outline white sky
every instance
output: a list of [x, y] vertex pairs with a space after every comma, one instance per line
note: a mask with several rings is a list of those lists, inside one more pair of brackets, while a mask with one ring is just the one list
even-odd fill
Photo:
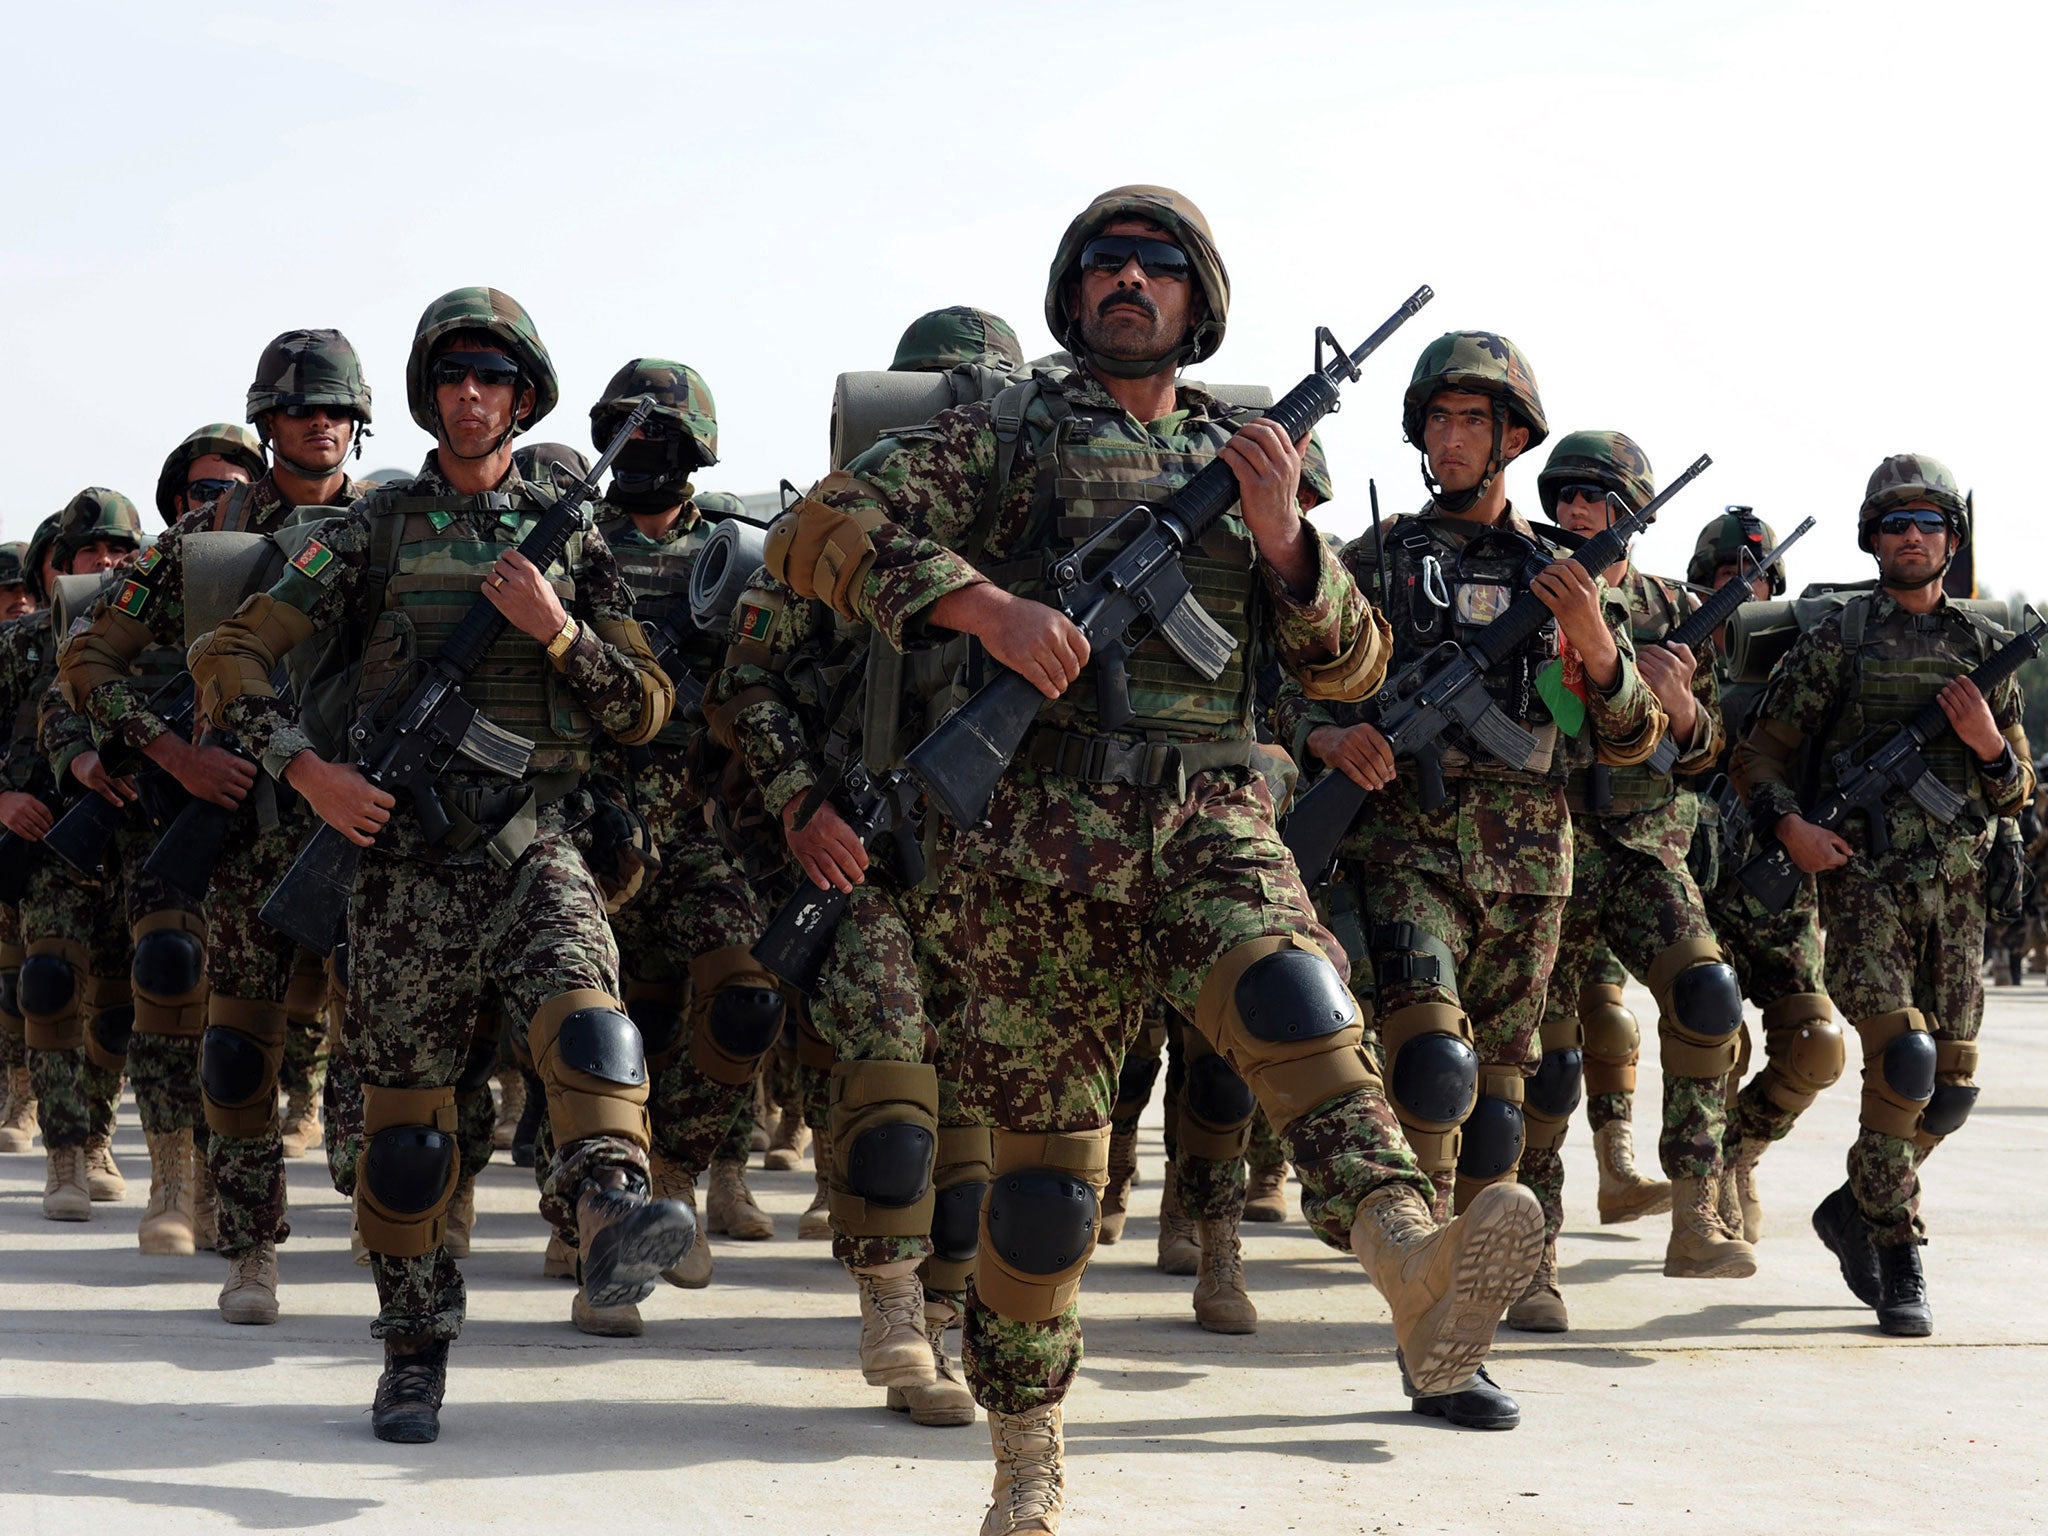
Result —
[[[1750, 501], [1782, 532], [1807, 513], [1823, 521], [1794, 557], [1794, 580], [1867, 575], [1852, 529], [1866, 475], [1890, 451], [1932, 452], [1978, 492], [1981, 586], [2048, 596], [2048, 536], [2033, 498], [2040, 438], [2040, 13], [2025, 6], [1573, 3], [1163, 5], [354, 3], [330, 7], [50, 6], [10, 21], [10, 83], [0, 106], [0, 411], [11, 449], [0, 536], [18, 538], [86, 483], [119, 487], [145, 509], [165, 453], [201, 421], [237, 417], [258, 351], [285, 328], [339, 326], [363, 353], [378, 419], [361, 467], [416, 464], [429, 445], [405, 412], [403, 361], [418, 312], [449, 287], [490, 283], [527, 305], [562, 371], [564, 402], [535, 435], [588, 445], [587, 404], [627, 357], [669, 355], [703, 371], [720, 405], [723, 460], [699, 485], [750, 492], [821, 472], [833, 375], [885, 364], [906, 321], [944, 303], [974, 303], [1008, 317], [1034, 355], [1053, 346], [1040, 314], [1045, 268], [1063, 225], [1094, 192], [1129, 180], [1174, 184], [1205, 208], [1234, 281], [1228, 340], [1202, 376], [1289, 388], [1306, 370], [1317, 323], [1354, 344], [1421, 281], [1439, 297], [1383, 352], [1325, 430], [1339, 493], [1326, 519], [1345, 533], [1363, 525], [1370, 474], [1388, 511], [1419, 503], [1416, 456], [1400, 439], [1397, 398], [1420, 347], [1447, 328], [1499, 329], [1530, 355], [1555, 431], [1610, 426], [1633, 434], [1668, 475], [1706, 451], [1717, 461], [1645, 540], [1643, 564], [1679, 574], [1699, 525], [1727, 502]], [[1509, 481], [1519, 505], [1536, 505], [1528, 462]]]

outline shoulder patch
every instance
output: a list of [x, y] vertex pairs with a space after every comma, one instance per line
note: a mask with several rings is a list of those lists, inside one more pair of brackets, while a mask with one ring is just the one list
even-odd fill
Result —
[[332, 551], [317, 539], [310, 539], [289, 562], [292, 568], [309, 578], [324, 582], [331, 579], [331, 569], [334, 557]]
[[135, 563], [133, 568], [137, 575], [146, 575], [155, 569], [163, 559], [162, 546], [152, 545]]
[[742, 638], [758, 642], [765, 642], [770, 634], [773, 622], [773, 614], [767, 606], [751, 601], [742, 601], [737, 616], [738, 633]]
[[153, 594], [151, 588], [133, 579], [125, 581], [112, 603], [115, 610], [132, 618], [139, 618], [146, 609]]

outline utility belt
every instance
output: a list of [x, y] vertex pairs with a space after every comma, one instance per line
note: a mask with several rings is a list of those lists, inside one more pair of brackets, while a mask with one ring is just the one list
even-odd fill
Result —
[[1172, 790], [1178, 799], [1185, 799], [1189, 779], [1204, 772], [1227, 767], [1263, 768], [1256, 740], [1132, 741], [1037, 726], [1027, 738], [1019, 757], [1031, 765], [1088, 783], [1129, 785]]
[[450, 833], [426, 852], [430, 861], [459, 856], [481, 845], [496, 865], [509, 870], [537, 838], [539, 812], [565, 799], [580, 787], [583, 776], [574, 770], [531, 777], [511, 784], [469, 784], [443, 781], [434, 787], [451, 825]]

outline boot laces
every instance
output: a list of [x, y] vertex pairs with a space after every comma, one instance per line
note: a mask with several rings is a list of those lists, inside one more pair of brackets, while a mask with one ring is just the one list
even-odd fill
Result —
[[1062, 1474], [1056, 1404], [1019, 1414], [1002, 1415], [998, 1418], [1001, 1455], [1009, 1464], [1010, 1482], [1006, 1492], [1004, 1515], [1011, 1524], [1032, 1520], [1046, 1521], [1061, 1508]]
[[446, 1345], [442, 1344], [421, 1353], [389, 1357], [378, 1384], [374, 1406], [375, 1411], [417, 1405], [439, 1409], [445, 1388]]
[[258, 1284], [262, 1280], [266, 1257], [265, 1245], [258, 1244], [233, 1262], [233, 1266], [227, 1289], [231, 1290]]
[[913, 1274], [899, 1277], [861, 1276], [861, 1283], [880, 1322], [886, 1330], [908, 1327], [922, 1332], [926, 1331], [922, 1282]]
[[1241, 1246], [1237, 1242], [1220, 1241], [1213, 1246], [1203, 1245], [1204, 1267], [1212, 1280], [1223, 1287], [1244, 1290], [1242, 1254]]

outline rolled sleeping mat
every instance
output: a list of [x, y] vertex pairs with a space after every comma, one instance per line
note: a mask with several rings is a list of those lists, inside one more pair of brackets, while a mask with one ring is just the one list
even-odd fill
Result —
[[186, 535], [182, 542], [184, 586], [185, 639], [188, 647], [236, 612], [248, 596], [268, 590], [282, 572], [284, 552], [269, 535], [244, 532], [197, 532]]
[[764, 560], [767, 531], [759, 525], [730, 518], [717, 524], [692, 566], [689, 581], [689, 597], [692, 619], [701, 630], [723, 633], [734, 607]]
[[118, 569], [113, 571], [76, 575], [58, 575], [55, 579], [51, 605], [54, 634], [61, 637], [67, 634], [75, 620], [88, 614], [100, 597], [118, 594], [129, 573]]

